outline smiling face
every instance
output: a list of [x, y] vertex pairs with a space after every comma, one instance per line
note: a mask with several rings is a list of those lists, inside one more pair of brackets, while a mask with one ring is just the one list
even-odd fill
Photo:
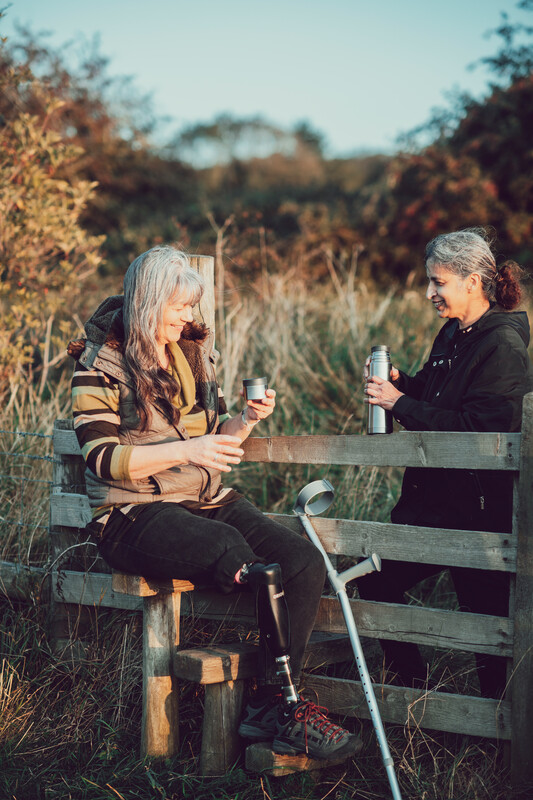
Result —
[[182, 296], [177, 295], [168, 302], [163, 309], [161, 320], [157, 333], [157, 343], [164, 346], [172, 342], [178, 342], [185, 324], [193, 320], [192, 306], [189, 301], [185, 302]]
[[429, 281], [426, 296], [433, 304], [440, 318], [445, 319], [457, 318], [461, 323], [468, 318], [472, 301], [471, 288], [471, 276], [464, 278], [454, 274], [444, 266], [436, 264], [432, 265], [427, 264], [427, 272]]

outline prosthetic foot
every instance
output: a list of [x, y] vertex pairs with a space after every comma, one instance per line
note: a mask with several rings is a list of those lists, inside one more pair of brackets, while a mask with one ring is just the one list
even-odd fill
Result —
[[281, 569], [279, 564], [264, 565], [256, 562], [250, 565], [245, 565], [242, 570], [240, 581], [250, 586], [256, 593], [256, 611], [258, 626], [276, 663], [278, 675], [282, 677], [284, 681], [282, 689], [285, 703], [296, 703], [300, 700], [293, 683], [288, 652], [290, 645], [290, 627], [288, 611], [281, 579]]

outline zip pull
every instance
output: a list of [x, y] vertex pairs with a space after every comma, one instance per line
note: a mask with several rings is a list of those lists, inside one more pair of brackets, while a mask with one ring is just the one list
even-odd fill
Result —
[[485, 500], [484, 496], [480, 496], [479, 499], [480, 503], [480, 507], [481, 511], [484, 511], [485, 507]]

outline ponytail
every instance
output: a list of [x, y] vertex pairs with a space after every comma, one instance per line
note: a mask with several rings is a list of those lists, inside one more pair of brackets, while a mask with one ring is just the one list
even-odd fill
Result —
[[497, 303], [506, 310], [510, 310], [514, 308], [520, 303], [522, 296], [522, 289], [520, 281], [523, 271], [515, 261], [508, 260], [498, 268], [494, 277], [494, 298]]

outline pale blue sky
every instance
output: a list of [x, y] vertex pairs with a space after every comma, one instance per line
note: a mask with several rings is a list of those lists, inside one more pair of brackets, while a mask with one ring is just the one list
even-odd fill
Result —
[[304, 118], [325, 134], [331, 156], [359, 150], [392, 150], [396, 136], [425, 121], [433, 107], [446, 105], [445, 93], [458, 88], [479, 96], [486, 91], [487, 73], [482, 67], [469, 72], [469, 64], [496, 51], [498, 39], [484, 34], [498, 25], [503, 10], [514, 20], [532, 22], [531, 15], [517, 10], [515, 0], [296, 0], [90, 0], [13, 0], [2, 25], [3, 34], [9, 36], [15, 22], [29, 23], [34, 31], [52, 31], [51, 43], [59, 45], [81, 33], [89, 37], [100, 33], [102, 54], [111, 58], [110, 74], [131, 75], [140, 91], [153, 93], [156, 111], [172, 117], [174, 128], [209, 119], [224, 111], [244, 116], [260, 114], [275, 123], [288, 127]]

